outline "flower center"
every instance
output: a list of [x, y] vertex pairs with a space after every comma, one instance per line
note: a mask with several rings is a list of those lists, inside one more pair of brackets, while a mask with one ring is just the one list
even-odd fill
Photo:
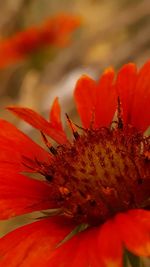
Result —
[[80, 223], [87, 223], [95, 225], [104, 221], [118, 212], [142, 206], [149, 197], [149, 192], [150, 179], [149, 175], [150, 171], [150, 161], [144, 156], [147, 149], [148, 139], [143, 137], [141, 134], [131, 127], [128, 126], [122, 130], [123, 129], [115, 129], [111, 130], [107, 128], [101, 128], [97, 130], [86, 130], [83, 135], [79, 136], [74, 142], [75, 143], [57, 147], [57, 153], [50, 169], [50, 182], [58, 192], [57, 204], [62, 208], [64, 216], [68, 216]]

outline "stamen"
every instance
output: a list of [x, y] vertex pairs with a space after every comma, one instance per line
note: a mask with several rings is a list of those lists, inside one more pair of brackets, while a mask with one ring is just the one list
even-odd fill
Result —
[[34, 160], [31, 159], [25, 156], [22, 156], [22, 161], [23, 159], [22, 163], [25, 167], [32, 171], [32, 172], [42, 174], [40, 175], [46, 176], [47, 174], [46, 169], [46, 165], [43, 164], [45, 163], [41, 163], [35, 156]]
[[79, 129], [83, 131], [87, 131], [88, 130], [80, 126], [75, 123], [73, 124]]
[[77, 140], [80, 136], [77, 131], [75, 126], [71, 120], [70, 119], [67, 113], [66, 114], [67, 120], [70, 127], [72, 131], [74, 138]]
[[36, 162], [32, 162], [34, 161], [25, 156], [22, 156], [23, 161], [22, 162], [22, 163], [24, 166], [25, 167], [31, 170], [31, 171], [38, 172], [39, 170], [37, 167], [36, 165], [36, 168], [34, 163]]
[[118, 95], [118, 102], [117, 113], [118, 123], [118, 127], [119, 129], [123, 129], [123, 123], [122, 114], [122, 110], [120, 98]]
[[53, 155], [56, 155], [57, 153], [57, 151], [48, 140], [42, 131], [41, 130], [41, 134], [44, 142], [47, 147]]

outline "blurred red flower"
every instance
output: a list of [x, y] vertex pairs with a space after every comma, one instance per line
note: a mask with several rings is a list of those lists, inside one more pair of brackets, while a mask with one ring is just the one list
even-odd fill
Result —
[[[0, 239], [0, 266], [5, 267], [9, 266], [13, 267], [22, 266], [84, 267], [90, 266], [95, 267], [119, 267], [123, 266], [123, 254], [124, 248], [138, 256], [150, 256], [150, 213], [149, 209], [150, 189], [150, 162], [149, 158], [150, 146], [150, 137], [143, 134], [150, 123], [150, 60], [138, 72], [134, 64], [124, 65], [114, 81], [114, 69], [107, 69], [97, 82], [84, 75], [77, 83], [74, 94], [77, 107], [83, 127], [76, 127], [68, 117], [68, 121], [73, 133], [74, 141], [69, 141], [63, 129], [60, 116], [60, 106], [56, 97], [50, 113], [50, 121], [47, 121], [37, 113], [30, 109], [19, 107], [9, 107], [8, 109], [34, 127], [41, 131], [44, 141], [49, 149], [50, 153], [41, 148], [9, 122], [0, 120], [0, 146], [1, 150], [0, 159], [0, 218], [3, 219], [35, 211], [50, 209], [48, 218], [43, 218], [38, 221], [19, 228]], [[21, 172], [35, 172], [43, 175], [43, 181], [29, 178]], [[58, 147], [54, 148], [47, 139], [45, 135], [49, 136], [58, 143]], [[113, 120], [115, 111], [117, 112], [116, 119]]]
[[61, 47], [68, 44], [70, 40], [70, 35], [80, 24], [80, 19], [77, 17], [69, 15], [58, 15], [46, 21], [42, 24], [38, 26], [34, 26], [23, 31], [17, 33], [11, 37], [0, 41], [0, 68], [6, 67], [8, 65], [23, 59], [28, 56], [37, 51], [50, 45]]

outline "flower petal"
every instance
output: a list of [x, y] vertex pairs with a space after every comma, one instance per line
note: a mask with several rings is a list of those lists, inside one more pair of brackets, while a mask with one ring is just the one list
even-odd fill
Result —
[[110, 266], [117, 267], [122, 267], [122, 256], [123, 246], [119, 235], [118, 234], [117, 228], [113, 220], [109, 220], [108, 222], [104, 223], [105, 224], [101, 227], [98, 238], [99, 246], [99, 256], [101, 260], [101, 266], [104, 267], [112, 267]]
[[71, 38], [71, 33], [81, 25], [81, 19], [80, 17], [67, 14], [61, 14], [59, 15], [54, 16], [56, 17], [51, 18], [45, 22], [41, 28], [41, 39], [43, 39], [43, 43], [51, 44], [61, 47], [68, 44], [70, 42]]
[[54, 128], [58, 130], [63, 131], [63, 129], [61, 119], [61, 109], [59, 104], [58, 97], [56, 97], [53, 103], [52, 107], [50, 111], [50, 121]]
[[95, 128], [97, 128], [101, 126], [106, 126], [111, 123], [117, 106], [117, 100], [115, 91], [113, 86], [112, 85], [113, 80], [114, 76], [114, 71], [110, 68], [109, 67], [102, 75], [100, 79], [97, 83], [94, 80], [87, 76], [84, 76], [79, 79], [76, 86], [74, 94], [78, 112], [81, 118], [82, 123], [85, 128], [89, 128], [92, 121], [93, 119], [94, 127]]
[[49, 266], [57, 267], [62, 266], [62, 261], [63, 263], [63, 267], [77, 267], [75, 266], [81, 267], [85, 267], [89, 266], [96, 267], [103, 266], [100, 264], [99, 253], [96, 240], [97, 240], [97, 234], [99, 230], [99, 228], [93, 229], [95, 228], [91, 228], [74, 236], [74, 237], [55, 250], [49, 262]]
[[[42, 267], [53, 266], [48, 263], [52, 253], [56, 247], [59, 242], [70, 232], [72, 228], [67, 224], [61, 223], [61, 219], [58, 223], [55, 219], [46, 219], [24, 226], [8, 234], [0, 240], [0, 267], [16, 267], [20, 266], [25, 267], [33, 267], [38, 266]], [[60, 261], [58, 255], [57, 261]], [[62, 266], [62, 261], [61, 264], [56, 266]]]
[[108, 126], [111, 122], [112, 120], [117, 107], [117, 99], [116, 92], [113, 85], [114, 74], [115, 74], [113, 69], [111, 68], [107, 68], [109, 69], [106, 69], [100, 78], [100, 79], [98, 83], [96, 97], [95, 116], [95, 128], [99, 128], [101, 126]]
[[51, 187], [48, 183], [29, 178], [20, 174], [18, 174], [13, 171], [0, 168], [0, 219], [7, 219], [7, 218], [23, 214], [46, 209], [57, 208], [53, 200], [52, 199], [52, 192], [54, 192]]
[[106, 223], [101, 227], [95, 227], [88, 229], [85, 231], [80, 233], [75, 236], [70, 240], [64, 244], [55, 251], [50, 261], [51, 266], [56, 267], [61, 266], [59, 262], [63, 262], [63, 267], [85, 267], [89, 266], [96, 267], [122, 267], [122, 243], [117, 232], [115, 225], [112, 221]]
[[37, 129], [41, 131], [49, 136], [57, 142], [61, 144], [62, 144], [66, 143], [67, 139], [65, 133], [61, 130], [55, 129], [52, 124], [47, 121], [40, 115], [36, 112], [29, 108], [17, 107], [8, 107], [7, 109], [12, 112], [23, 120], [25, 121]]
[[61, 267], [61, 266], [63, 262], [63, 267], [76, 267], [76, 266], [80, 267], [84, 267], [88, 266], [88, 257], [86, 251], [87, 251], [86, 246], [86, 245], [84, 242], [84, 237], [82, 238], [79, 234], [79, 236], [77, 235], [72, 238], [72, 239], [65, 243], [54, 251], [51, 258], [49, 262], [49, 266], [57, 267]]
[[9, 65], [25, 58], [29, 56], [33, 53], [40, 51], [43, 47], [43, 50], [47, 46], [54, 45], [58, 47], [61, 47], [68, 44], [69, 39], [70, 41], [71, 34], [76, 28], [80, 26], [81, 23], [79, 17], [77, 17], [70, 15], [61, 14], [51, 18], [46, 21], [40, 25], [31, 27], [21, 32], [19, 32], [8, 38], [0, 41], [0, 57], [1, 59], [0, 64], [0, 68], [3, 68]]
[[100, 227], [87, 229], [87, 230], [76, 235], [71, 239], [62, 245], [59, 246], [59, 244], [71, 230], [71, 226], [65, 224], [67, 222], [61, 223], [60, 219], [56, 223], [55, 218], [53, 218], [34, 223], [30, 225], [19, 228], [21, 229], [16, 230], [2, 238], [0, 242], [0, 263], [2, 267], [5, 265], [5, 267], [9, 266], [11, 260], [13, 263], [12, 267], [17, 267], [21, 261], [22, 266], [36, 266], [37, 262], [42, 267], [50, 266], [57, 267], [67, 267], [85, 267], [89, 266], [96, 267], [111, 267], [109, 266], [118, 267], [122, 267], [122, 244], [117, 234], [116, 236], [116, 230], [114, 227], [112, 232], [112, 223], [104, 224], [100, 230]]
[[82, 76], [78, 81], [75, 88], [74, 95], [77, 107], [78, 112], [80, 116], [82, 123], [85, 128], [89, 128], [92, 120], [92, 113], [95, 112], [94, 107], [95, 109], [96, 93], [96, 83], [94, 80], [87, 76]]
[[150, 212], [145, 210], [131, 210], [131, 211], [117, 215], [115, 219], [117, 224], [118, 230], [120, 233], [120, 235], [126, 246], [128, 250], [139, 256], [150, 256]]
[[141, 69], [139, 72], [136, 86], [135, 95], [133, 104], [132, 115], [132, 124], [142, 131], [145, 131], [148, 127], [150, 124], [150, 77], [150, 61], [148, 61]]
[[52, 157], [52, 156], [41, 147], [35, 143], [28, 137], [15, 127], [15, 126], [8, 122], [4, 120], [0, 120], [0, 148], [2, 153], [0, 153], [0, 163], [2, 168], [2, 166], [5, 168], [12, 169], [18, 171], [27, 171], [25, 170], [31, 171], [31, 169], [27, 168], [23, 163], [23, 157], [25, 157], [32, 160], [33, 164], [35, 161], [35, 167], [37, 164], [36, 160], [37, 161], [49, 165], [51, 161]]
[[0, 68], [3, 68], [22, 59], [30, 53], [35, 51], [35, 50], [39, 45], [39, 32], [38, 28], [34, 27], [33, 27], [23, 32], [20, 32], [11, 37], [7, 39], [1, 40], [0, 47], [0, 58], [1, 56]]
[[[120, 96], [121, 101], [123, 110], [123, 120], [125, 124], [132, 124], [133, 119], [132, 116], [132, 110], [133, 100], [136, 93], [135, 90], [137, 78], [137, 70], [135, 65], [131, 63], [124, 65], [118, 73], [116, 81], [116, 88], [118, 96]], [[135, 124], [134, 126], [136, 126]]]

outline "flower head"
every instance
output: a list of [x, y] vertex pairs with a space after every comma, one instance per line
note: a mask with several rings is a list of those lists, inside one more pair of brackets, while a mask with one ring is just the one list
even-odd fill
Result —
[[[50, 121], [47, 121], [31, 109], [19, 107], [9, 107], [8, 109], [41, 132], [43, 140], [49, 151], [49, 153], [36, 144], [28, 137], [7, 121], [1, 120], [0, 141], [1, 150], [0, 161], [0, 218], [4, 219], [26, 213], [50, 209], [45, 218], [16, 230], [3, 237], [0, 242], [0, 260], [1, 266], [37, 266], [44, 267], [48, 266], [59, 267], [79, 266], [84, 267], [90, 266], [95, 267], [99, 266], [106, 267], [123, 267], [123, 254], [124, 248], [138, 256], [150, 256], [150, 213], [149, 209], [150, 199], [150, 137], [143, 134], [150, 124], [150, 62], [147, 62], [138, 72], [134, 64], [127, 64], [120, 70], [115, 81], [113, 69], [107, 69], [102, 75], [100, 80], [96, 81], [86, 76], [81, 77], [77, 83], [74, 94], [78, 112], [82, 122], [82, 127], [74, 124], [67, 115], [67, 120], [73, 134], [74, 140], [69, 141], [62, 127], [59, 102], [56, 97], [50, 112]], [[23, 172], [30, 173], [35, 173], [43, 175], [42, 182], [22, 174]], [[52, 146], [46, 135], [60, 144], [56, 148]]]
[[34, 26], [23, 31], [17, 33], [11, 37], [5, 39], [0, 42], [0, 57], [1, 59], [0, 64], [0, 68], [3, 68], [11, 64], [21, 60], [32, 54], [41, 50], [51, 45], [52, 46], [61, 47], [65, 45], [69, 42], [70, 38], [70, 34], [80, 25], [80, 21], [78, 17], [67, 15], [58, 15], [50, 19], [49, 19], [42, 24], [38, 26]]

